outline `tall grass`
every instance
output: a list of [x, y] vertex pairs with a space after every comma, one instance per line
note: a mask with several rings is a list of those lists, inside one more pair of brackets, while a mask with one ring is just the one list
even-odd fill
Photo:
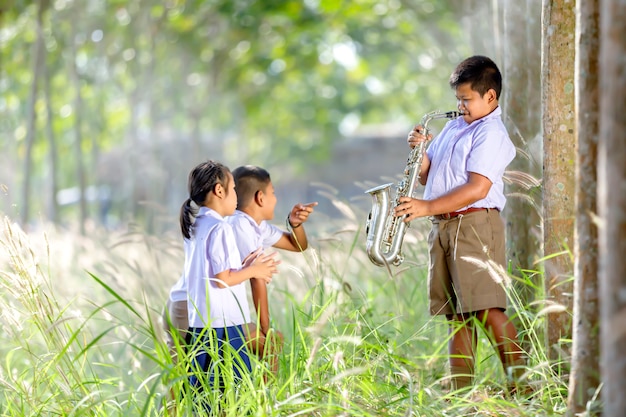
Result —
[[[506, 392], [507, 379], [494, 351], [483, 336], [477, 351], [476, 385], [465, 393], [451, 393], [447, 381], [447, 352], [448, 330], [444, 320], [428, 316], [426, 293], [426, 223], [415, 222], [405, 240], [406, 262], [397, 270], [373, 267], [363, 252], [363, 231], [352, 221], [317, 237], [312, 226], [308, 227], [313, 247], [303, 254], [280, 253], [283, 258], [282, 271], [270, 286], [270, 302], [274, 325], [286, 335], [278, 375], [265, 382], [260, 373], [264, 364], [255, 362], [255, 374], [240, 383], [238, 393], [222, 403], [221, 416], [560, 416], [565, 410], [566, 385], [544, 351], [542, 331], [544, 316], [526, 307], [511, 289], [511, 314], [516, 314], [529, 345], [525, 376], [536, 392], [531, 397], [509, 396]], [[194, 406], [187, 382], [189, 357], [179, 345], [179, 361], [173, 362], [162, 338], [161, 312], [169, 289], [180, 273], [182, 254], [176, 236], [155, 238], [136, 231], [119, 234], [93, 232], [89, 239], [57, 232], [25, 234], [5, 217], [0, 242], [0, 310], [3, 316], [0, 325], [0, 416], [191, 416]]]

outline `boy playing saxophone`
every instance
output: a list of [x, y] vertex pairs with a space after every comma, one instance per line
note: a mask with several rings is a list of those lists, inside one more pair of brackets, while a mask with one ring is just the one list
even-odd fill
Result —
[[[507, 201], [503, 192], [503, 176], [505, 169], [515, 156], [515, 149], [501, 119], [501, 110], [498, 104], [502, 83], [500, 71], [492, 60], [483, 56], [472, 56], [459, 64], [450, 77], [449, 84], [455, 91], [458, 108], [463, 116], [449, 122], [425, 153], [420, 172], [420, 182], [425, 186], [424, 199], [401, 197], [395, 211], [395, 216], [405, 216], [404, 222], [420, 217], [431, 216], [432, 228], [429, 237], [429, 280], [428, 284], [430, 311], [431, 315], [446, 315], [450, 327], [449, 358], [452, 388], [459, 389], [471, 386], [474, 374], [474, 358], [477, 340], [476, 320], [482, 322], [491, 334], [491, 342], [496, 347], [502, 364], [511, 381], [513, 392], [523, 365], [522, 353], [517, 341], [516, 329], [505, 313], [507, 298], [503, 286], [493, 278], [485, 266], [489, 261], [505, 267], [505, 229], [500, 213]], [[422, 126], [418, 125], [410, 132], [407, 141], [411, 149], [430, 139], [424, 136]]]

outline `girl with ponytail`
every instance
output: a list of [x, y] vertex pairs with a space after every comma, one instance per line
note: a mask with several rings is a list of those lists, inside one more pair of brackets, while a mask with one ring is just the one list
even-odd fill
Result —
[[[205, 386], [217, 384], [222, 391], [227, 388], [223, 380], [239, 380], [243, 374], [251, 372], [251, 365], [246, 346], [243, 325], [250, 322], [250, 313], [244, 283], [253, 277], [270, 283], [279, 263], [274, 257], [275, 253], [265, 254], [258, 250], [246, 258], [242, 264], [232, 227], [224, 218], [234, 213], [237, 205], [237, 198], [233, 176], [227, 167], [216, 161], [208, 161], [198, 165], [190, 172], [188, 182], [189, 198], [182, 204], [180, 212], [180, 225], [185, 244], [184, 288], [186, 288], [189, 327], [187, 337], [189, 350], [193, 355], [190, 382], [195, 394]], [[228, 355], [229, 360], [214, 360]], [[219, 369], [226, 363], [231, 369]], [[204, 408], [211, 409], [211, 404], [204, 404]], [[231, 378], [225, 372], [231, 373]]]

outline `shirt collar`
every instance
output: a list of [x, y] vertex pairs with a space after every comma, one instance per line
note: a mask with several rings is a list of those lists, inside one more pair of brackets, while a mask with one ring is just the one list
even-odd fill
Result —
[[497, 118], [501, 117], [501, 113], [502, 113], [500, 106], [498, 105], [492, 112], [487, 115], [482, 117], [482, 118], [476, 120], [470, 124], [468, 124], [464, 121], [462, 117], [459, 117], [458, 120], [460, 120], [461, 125], [466, 127], [469, 126], [475, 126], [485, 121], [494, 118], [498, 117]]
[[242, 216], [247, 219], [250, 223], [257, 227], [259, 227], [259, 225], [254, 218], [253, 218], [248, 214], [242, 211], [238, 210], [236, 210], [235, 213], [235, 215]]
[[197, 216], [196, 217], [206, 216], [210, 216], [219, 219], [223, 219], [223, 217], [219, 213], [212, 209], [205, 206], [202, 206], [198, 212]]

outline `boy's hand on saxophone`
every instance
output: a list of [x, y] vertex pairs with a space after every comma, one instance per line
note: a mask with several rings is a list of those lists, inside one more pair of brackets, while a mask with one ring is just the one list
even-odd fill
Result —
[[432, 134], [424, 135], [424, 130], [423, 126], [418, 124], [413, 129], [409, 134], [407, 140], [408, 145], [409, 144], [410, 148], [413, 148], [423, 142], [429, 141], [433, 138]]
[[[433, 134], [424, 135], [425, 130], [423, 124], [417, 124], [414, 128], [408, 135], [407, 142], [410, 148], [412, 149], [421, 144], [425, 147], [425, 143], [433, 138]], [[425, 151], [422, 157], [419, 175], [418, 180], [421, 185], [425, 185], [427, 180], [429, 168], [430, 168], [430, 161]]]
[[394, 210], [394, 214], [396, 217], [405, 216], [403, 220], [405, 222], [409, 222], [415, 218], [422, 217], [430, 215], [428, 207], [430, 202], [426, 200], [417, 199], [409, 197], [403, 196], [398, 199], [398, 204]]

